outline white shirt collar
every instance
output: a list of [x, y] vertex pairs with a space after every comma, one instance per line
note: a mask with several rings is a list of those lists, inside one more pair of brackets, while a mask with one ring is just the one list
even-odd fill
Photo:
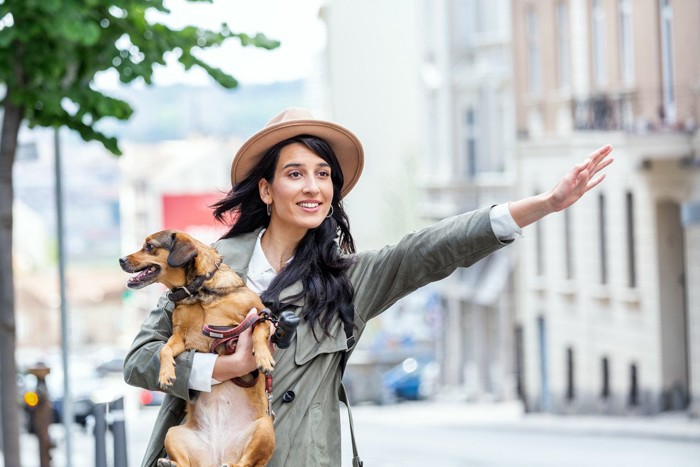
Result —
[[[262, 229], [256, 240], [256, 243], [249, 263], [247, 277], [247, 286], [257, 293], [260, 294], [266, 290], [277, 275], [277, 273], [270, 263], [265, 255], [261, 245], [261, 239], [266, 229]], [[291, 258], [287, 262], [287, 264], [293, 259]]]
[[262, 229], [256, 240], [255, 246], [249, 263], [247, 277], [247, 285], [255, 292], [260, 294], [267, 289], [276, 275], [276, 272], [267, 259], [261, 247], [261, 238], [266, 229]]

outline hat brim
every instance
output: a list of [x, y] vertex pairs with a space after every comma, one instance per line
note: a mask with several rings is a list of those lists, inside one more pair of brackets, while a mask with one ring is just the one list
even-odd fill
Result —
[[335, 123], [316, 119], [307, 119], [282, 122], [268, 126], [252, 136], [238, 150], [233, 160], [231, 168], [231, 179], [233, 188], [244, 179], [258, 163], [263, 156], [276, 144], [287, 139], [304, 134], [318, 137], [330, 145], [338, 160], [344, 177], [344, 184], [341, 190], [341, 196], [346, 196], [359, 180], [364, 164], [364, 153], [362, 145], [357, 137], [347, 129]]

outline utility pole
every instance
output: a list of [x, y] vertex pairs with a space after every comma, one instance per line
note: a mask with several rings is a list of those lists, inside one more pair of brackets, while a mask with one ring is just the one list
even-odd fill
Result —
[[66, 466], [72, 466], [72, 438], [71, 429], [74, 420], [70, 384], [69, 357], [70, 353], [69, 342], [69, 326], [66, 297], [65, 254], [62, 185], [62, 172], [59, 129], [55, 128], [54, 133], [55, 167], [55, 191], [57, 222], [57, 232], [60, 302], [61, 328], [61, 342], [63, 373], [63, 386], [64, 390], [62, 412], [62, 420], [65, 431]]

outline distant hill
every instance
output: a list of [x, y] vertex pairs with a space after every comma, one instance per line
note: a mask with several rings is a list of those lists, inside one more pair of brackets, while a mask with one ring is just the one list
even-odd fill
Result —
[[246, 137], [258, 130], [273, 116], [287, 106], [304, 106], [304, 82], [299, 80], [269, 84], [241, 84], [237, 89], [229, 90], [213, 85], [208, 87], [185, 85], [179, 85], [136, 88], [127, 87], [107, 92], [112, 96], [129, 102], [134, 109], [134, 114], [128, 122], [105, 122], [99, 127], [109, 135], [117, 136], [121, 141], [146, 142], [181, 139], [193, 134], [220, 136], [235, 136]]

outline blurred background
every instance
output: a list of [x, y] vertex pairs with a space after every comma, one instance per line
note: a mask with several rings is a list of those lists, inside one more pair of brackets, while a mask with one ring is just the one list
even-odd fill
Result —
[[[85, 418], [76, 421], [90, 430], [90, 406], [110, 391], [126, 395], [127, 415], [159, 403], [159, 395], [125, 387], [121, 381], [121, 362], [141, 323], [161, 295], [156, 286], [130, 292], [116, 259], [139, 248], [146, 235], [161, 229], [182, 229], [207, 242], [224, 232], [207, 207], [230, 188], [230, 162], [240, 144], [286, 106], [301, 106], [354, 130], [366, 148], [365, 174], [346, 201], [358, 249], [373, 249], [399, 240], [404, 234], [451, 215], [546, 191], [574, 164], [603, 144], [613, 144], [615, 161], [604, 183], [566, 212], [552, 215], [526, 230], [513, 246], [407, 297], [371, 323], [349, 362], [346, 380], [353, 404], [414, 406], [404, 401], [513, 408], [519, 414], [646, 418], [672, 413], [696, 430], [700, 408], [700, 288], [700, 231], [700, 2], [692, 0], [280, 0], [235, 1], [215, 0], [212, 4], [166, 1], [172, 12], [160, 19], [170, 25], [215, 28], [225, 21], [236, 31], [261, 32], [282, 44], [272, 52], [229, 43], [201, 55], [241, 81], [235, 90], [222, 89], [207, 74], [169, 63], [157, 70], [152, 87], [139, 82], [126, 86], [108, 72], [97, 76], [93, 86], [132, 105], [135, 114], [126, 122], [106, 121], [101, 130], [118, 138], [124, 155], [115, 158], [99, 143], [86, 143], [69, 130], [61, 130], [69, 346], [76, 373], [73, 398], [87, 401]], [[61, 396], [61, 323], [57, 255], [54, 131], [22, 127], [14, 170], [14, 265], [18, 379], [21, 395], [35, 384], [26, 370], [42, 362], [51, 367], [49, 391], [57, 401]], [[149, 430], [147, 426], [128, 454], [139, 460]], [[526, 465], [455, 463], [442, 465]]]

